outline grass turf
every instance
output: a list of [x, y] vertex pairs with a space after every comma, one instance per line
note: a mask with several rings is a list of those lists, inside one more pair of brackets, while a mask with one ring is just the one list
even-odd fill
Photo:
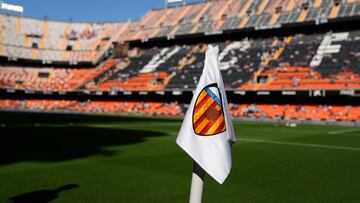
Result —
[[[11, 113], [0, 113], [0, 198], [0, 202], [8, 202], [12, 199], [18, 202], [175, 202], [187, 202], [191, 180], [192, 160], [176, 145], [175, 138], [182, 121], [174, 119], [155, 119], [146, 117], [96, 116], [74, 115], [54, 115]], [[360, 198], [360, 128], [328, 126], [304, 125], [292, 128], [277, 124], [248, 122], [233, 122], [239, 142], [232, 147], [233, 165], [232, 170], [224, 185], [220, 185], [208, 176], [205, 179], [204, 193], [203, 202], [358, 202]]]

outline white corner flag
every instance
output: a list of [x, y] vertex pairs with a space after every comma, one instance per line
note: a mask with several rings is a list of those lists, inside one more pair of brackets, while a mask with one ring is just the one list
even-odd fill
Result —
[[236, 142], [232, 123], [222, 78], [219, 67], [218, 56], [219, 48], [209, 45], [206, 54], [205, 63], [203, 71], [189, 107], [185, 116], [179, 133], [176, 142], [185, 152], [189, 154], [194, 161], [212, 177], [221, 184], [224, 182], [230, 171], [231, 167], [231, 154], [230, 145]]

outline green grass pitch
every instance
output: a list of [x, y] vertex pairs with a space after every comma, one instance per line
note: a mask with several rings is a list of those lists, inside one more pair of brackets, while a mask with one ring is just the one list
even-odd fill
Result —
[[[100, 202], [142, 202], [171, 203], [188, 201], [191, 178], [192, 160], [175, 143], [176, 136], [181, 124], [181, 120], [144, 117], [64, 115], [45, 115], [14, 113], [0, 113], [0, 202]], [[203, 202], [277, 202], [360, 202], [360, 128], [328, 126], [304, 125], [292, 128], [279, 124], [235, 121], [234, 126], [239, 143], [232, 146], [233, 166], [230, 175], [222, 186], [206, 175], [203, 198]]]

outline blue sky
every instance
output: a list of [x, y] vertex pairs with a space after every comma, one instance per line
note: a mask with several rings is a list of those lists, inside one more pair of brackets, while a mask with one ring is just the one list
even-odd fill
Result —
[[[29, 17], [45, 18], [43, 17], [46, 16], [50, 19], [57, 20], [63, 20], [67, 21], [71, 18], [75, 21], [94, 21], [98, 22], [121, 21], [125, 21], [129, 19], [139, 19], [148, 11], [152, 8], [164, 8], [164, 0], [3, 0], [4, 2], [23, 6], [25, 11], [23, 15]], [[189, 1], [193, 2], [194, 0]]]

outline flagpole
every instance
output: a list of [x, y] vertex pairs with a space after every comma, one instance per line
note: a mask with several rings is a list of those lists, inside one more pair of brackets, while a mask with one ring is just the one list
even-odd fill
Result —
[[206, 172], [202, 169], [200, 165], [198, 165], [194, 160], [193, 165], [192, 181], [191, 185], [190, 198], [189, 203], [201, 203], [202, 199], [203, 188], [204, 180]]

